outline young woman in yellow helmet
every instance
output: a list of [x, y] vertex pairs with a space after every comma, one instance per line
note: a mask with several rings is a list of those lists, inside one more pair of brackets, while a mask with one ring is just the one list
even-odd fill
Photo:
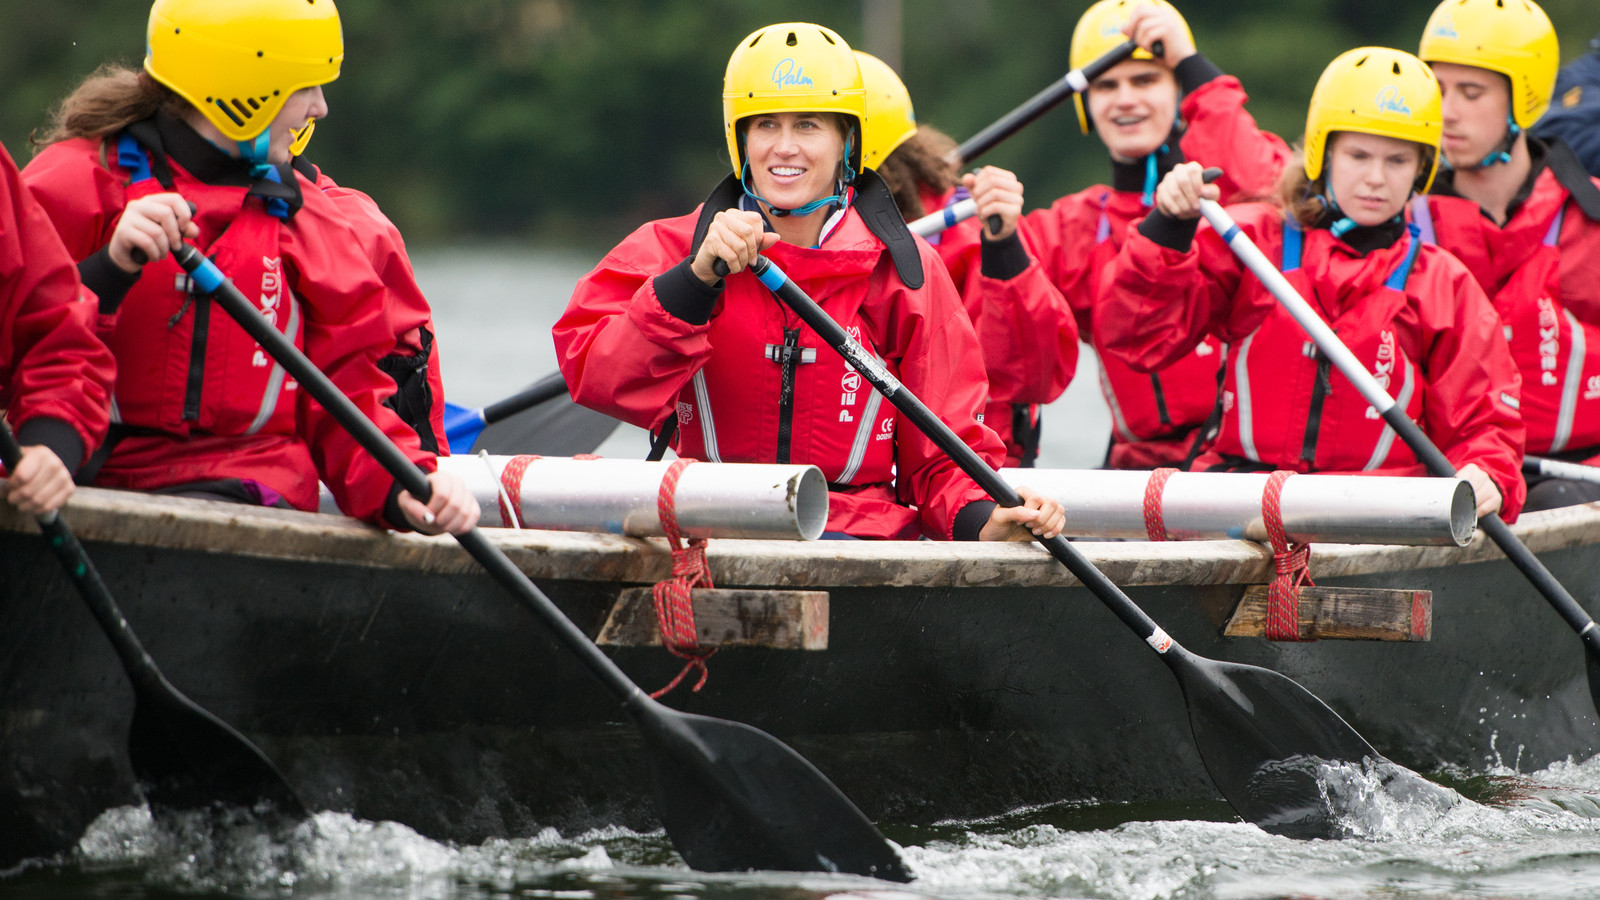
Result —
[[[1286, 180], [1281, 205], [1251, 202], [1229, 210], [1238, 224], [1389, 390], [1477, 490], [1479, 515], [1498, 511], [1511, 521], [1522, 504], [1521, 453], [1523, 430], [1517, 409], [1519, 380], [1490, 303], [1459, 261], [1438, 247], [1423, 245], [1402, 221], [1406, 202], [1434, 179], [1440, 130], [1439, 86], [1425, 63], [1402, 51], [1369, 47], [1346, 52], [1329, 64], [1315, 88], [1307, 117], [1303, 168]], [[1197, 470], [1273, 470], [1425, 474], [1413, 454], [1309, 340], [1300, 327], [1209, 226], [1197, 227], [1201, 197], [1216, 198], [1218, 189], [1202, 182], [1200, 164], [1184, 163], [1167, 175], [1156, 192], [1156, 209], [1132, 232], [1109, 273], [1110, 292], [1100, 325], [1104, 348], [1137, 370], [1158, 370], [1210, 335], [1228, 343], [1220, 433], [1195, 464]]]
[[[1191, 31], [1178, 10], [1164, 0], [1099, 0], [1081, 16], [1071, 38], [1070, 65], [1080, 68], [1130, 38], [1142, 48], [1106, 72], [1074, 99], [1082, 131], [1098, 135], [1110, 153], [1112, 184], [1091, 186], [1025, 216], [1022, 227], [1028, 241], [1075, 312], [1080, 335], [1099, 349], [1094, 330], [1105, 293], [1100, 275], [1121, 246], [1129, 225], [1148, 213], [1158, 179], [1186, 158], [1225, 170], [1219, 186], [1228, 202], [1268, 197], [1291, 153], [1276, 136], [1261, 132], [1245, 109], [1247, 98], [1239, 83], [1197, 51]], [[1112, 415], [1112, 433], [1106, 463], [1115, 469], [1183, 465], [1195, 449], [1199, 431], [1216, 405], [1220, 347], [1208, 339], [1158, 372], [1135, 372], [1101, 353], [1101, 386]], [[1149, 50], [1159, 42], [1164, 52], [1157, 58]]]
[[[680, 456], [716, 461], [810, 463], [819, 466], [832, 487], [828, 532], [862, 538], [1019, 539], [1059, 533], [1063, 518], [1059, 504], [1030, 495], [1025, 507], [1001, 510], [936, 447], [908, 424], [837, 354], [745, 270], [758, 252], [766, 254], [846, 329], [880, 357], [887, 368], [991, 464], [1001, 463], [1004, 446], [979, 420], [987, 395], [981, 352], [954, 287], [933, 249], [910, 234], [881, 179], [862, 167], [863, 86], [858, 61], [840, 35], [815, 24], [787, 23], [762, 28], [741, 40], [729, 59], [723, 93], [725, 135], [734, 170], [695, 213], [643, 225], [582, 279], [553, 333], [559, 361], [575, 400], [643, 427], [673, 432]], [[720, 259], [732, 274], [719, 279], [713, 265]]]
[[151, 9], [143, 70], [104, 67], [62, 103], [45, 147], [23, 173], [98, 299], [118, 368], [115, 423], [94, 477], [94, 484], [315, 509], [320, 476], [348, 513], [395, 528], [462, 531], [475, 524], [478, 506], [457, 478], [433, 472], [433, 497], [426, 507], [410, 496], [231, 320], [194, 289], [167, 252], [181, 240], [192, 240], [414, 461], [431, 471], [436, 459], [384, 403], [395, 384], [375, 363], [395, 342], [385, 311], [391, 300], [332, 201], [288, 166], [295, 130], [328, 113], [321, 87], [338, 76], [344, 43], [333, 0], [157, 0]]
[[[1424, 31], [1418, 55], [1431, 65], [1443, 91], [1443, 168], [1428, 197], [1414, 202], [1411, 215], [1427, 241], [1435, 241], [1460, 259], [1491, 298], [1505, 325], [1511, 351], [1522, 375], [1522, 412], [1527, 428], [1527, 453], [1600, 465], [1600, 189], [1564, 143], [1537, 139], [1526, 131], [1549, 106], [1560, 51], [1550, 19], [1530, 0], [1507, 4], [1488, 0], [1450, 0], [1436, 8]], [[1527, 509], [1541, 509], [1600, 500], [1600, 484], [1531, 477]]]
[[[875, 170], [886, 183], [908, 222], [970, 194], [978, 206], [976, 217], [948, 228], [931, 239], [959, 290], [981, 344], [991, 391], [983, 420], [1006, 442], [1008, 466], [1032, 466], [1037, 455], [1041, 425], [1039, 406], [1059, 398], [1076, 371], [1078, 332], [1069, 307], [1025, 245], [1017, 227], [1023, 206], [1023, 186], [1013, 173], [990, 165], [962, 176], [947, 158], [957, 144], [935, 128], [917, 123], [908, 91], [896, 73], [877, 57], [857, 51], [866, 95], [864, 165]], [[1000, 231], [991, 233], [986, 223], [998, 215]]]

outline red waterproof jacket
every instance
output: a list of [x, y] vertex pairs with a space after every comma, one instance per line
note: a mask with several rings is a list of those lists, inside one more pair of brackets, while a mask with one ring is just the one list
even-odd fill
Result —
[[418, 284], [401, 234], [370, 196], [361, 191], [338, 185], [321, 170], [297, 158], [296, 168], [309, 168], [315, 173], [314, 184], [333, 200], [349, 222], [369, 261], [388, 289], [391, 304], [386, 310], [395, 339], [394, 349], [379, 360], [379, 366], [396, 379], [399, 395], [390, 402], [422, 439], [425, 448], [440, 455], [450, 455], [443, 422], [445, 404], [438, 344], [430, 306]]
[[[1204, 222], [1187, 253], [1161, 246], [1135, 229], [1108, 273], [1107, 326], [1101, 332], [1106, 351], [1138, 370], [1160, 369], [1209, 334], [1228, 343], [1221, 431], [1213, 447], [1197, 459], [1195, 469], [1234, 468], [1420, 475], [1426, 470], [1355, 389], [1315, 348], [1301, 328]], [[1268, 258], [1280, 263], [1288, 279], [1457, 467], [1477, 462], [1504, 495], [1503, 516], [1513, 522], [1527, 493], [1520, 472], [1524, 431], [1517, 408], [1520, 379], [1501, 334], [1499, 318], [1465, 267], [1448, 253], [1404, 235], [1391, 246], [1362, 255], [1324, 228], [1313, 229], [1286, 245], [1283, 212], [1269, 204], [1246, 204], [1230, 210], [1239, 227]]]
[[[632, 234], [581, 280], [553, 335], [559, 362], [575, 401], [641, 427], [654, 428], [675, 412], [678, 421], [676, 451], [682, 456], [713, 461], [814, 463], [831, 484], [828, 530], [866, 538], [911, 539], [921, 534], [950, 540], [957, 512], [987, 496], [947, 456], [911, 425], [830, 347], [746, 271], [729, 276], [707, 323], [694, 325], [665, 310], [656, 294], [656, 283], [690, 254], [698, 213], [649, 223]], [[817, 250], [780, 242], [764, 253], [843, 327], [880, 356], [887, 369], [991, 465], [999, 465], [1005, 451], [998, 437], [978, 420], [988, 395], [979, 344], [953, 284], [931, 247], [916, 239], [926, 282], [919, 290], [904, 286], [885, 246], [851, 207]]]
[[[1025, 448], [1015, 426], [1022, 423], [1025, 431], [1036, 428], [1039, 420], [1038, 405], [1051, 403], [1063, 393], [1076, 371], [1079, 335], [1070, 307], [1031, 253], [1025, 270], [1005, 280], [982, 274], [981, 223], [971, 218], [939, 233], [933, 243], [958, 289], [981, 344], [991, 392], [983, 419], [1006, 443], [1007, 465], [1018, 466], [1026, 456], [1031, 462], [1037, 447]], [[924, 190], [922, 200], [926, 210], [937, 210], [949, 204], [956, 193], [953, 188], [941, 195]]]
[[[1113, 468], [1147, 468], [1182, 464], [1194, 443], [1195, 433], [1214, 409], [1222, 357], [1220, 343], [1208, 338], [1158, 372], [1135, 372], [1101, 351], [1097, 334], [1105, 298], [1102, 273], [1121, 247], [1129, 227], [1147, 214], [1141, 190], [1121, 190], [1099, 184], [1060, 199], [1048, 208], [1027, 214], [1023, 225], [1028, 243], [1074, 311], [1080, 335], [1090, 339], [1100, 356], [1101, 386], [1112, 416], [1112, 443], [1108, 464]], [[1217, 73], [1186, 92], [1179, 109], [1187, 125], [1178, 146], [1181, 152], [1163, 160], [1165, 171], [1185, 159], [1224, 169], [1218, 182], [1224, 204], [1268, 197], [1291, 153], [1277, 136], [1261, 131], [1245, 108], [1248, 98], [1236, 78]]]
[[[317, 509], [319, 475], [348, 514], [379, 523], [395, 482], [373, 458], [206, 297], [189, 293], [187, 277], [170, 258], [149, 262], [119, 308], [109, 341], [119, 366], [114, 415], [125, 433], [99, 471], [95, 484], [146, 490], [229, 478], [263, 485], [299, 509]], [[429, 472], [435, 468], [434, 456], [419, 449], [417, 435], [383, 404], [395, 384], [375, 362], [395, 345], [386, 311], [393, 303], [333, 201], [296, 174], [303, 204], [287, 221], [268, 214], [262, 201], [237, 184], [209, 184], [168, 158], [174, 189], [197, 207], [198, 245], [329, 378], [413, 460]], [[27, 168], [23, 176], [45, 207], [73, 258], [83, 260], [108, 244], [122, 210], [132, 197], [164, 190], [154, 177], [130, 183], [137, 173], [118, 162], [118, 140], [73, 139], [49, 146]]]
[[22, 182], [12, 156], [0, 146], [0, 407], [23, 445], [46, 444], [72, 471], [99, 445], [106, 432], [116, 364], [109, 349], [94, 334], [90, 324], [96, 308], [94, 295], [82, 289], [75, 264], [63, 247], [48, 218]]
[[1464, 263], [1490, 298], [1502, 318], [1513, 357], [1522, 375], [1522, 413], [1527, 429], [1527, 451], [1536, 454], [1584, 455], [1600, 463], [1600, 223], [1589, 220], [1549, 167], [1535, 177], [1531, 193], [1500, 228], [1471, 199], [1436, 195], [1412, 203], [1411, 211], [1426, 240], [1434, 239]]

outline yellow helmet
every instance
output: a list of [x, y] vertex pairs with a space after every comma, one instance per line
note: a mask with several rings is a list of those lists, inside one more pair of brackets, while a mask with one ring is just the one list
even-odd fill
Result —
[[[1072, 69], [1078, 69], [1095, 60], [1128, 39], [1123, 30], [1136, 7], [1142, 2], [1171, 10], [1178, 18], [1179, 23], [1192, 44], [1193, 35], [1185, 19], [1167, 0], [1098, 0], [1080, 18], [1072, 35], [1068, 62]], [[1082, 133], [1089, 134], [1093, 127], [1081, 94], [1074, 94], [1073, 99]], [[1134, 51], [1131, 58], [1142, 60], [1154, 60], [1153, 55], [1141, 48]]]
[[340, 18], [332, 0], [156, 0], [150, 12], [144, 67], [153, 78], [187, 100], [232, 141], [249, 141], [264, 132], [292, 92], [329, 82], [338, 77], [344, 53]]
[[916, 134], [917, 128], [913, 106], [907, 89], [893, 69], [877, 57], [861, 51], [854, 51], [860, 67], [865, 91], [866, 131], [863, 137], [862, 166], [874, 169], [905, 141]]
[[1359, 132], [1419, 143], [1429, 149], [1417, 190], [1425, 193], [1436, 172], [1442, 125], [1442, 107], [1440, 89], [1431, 68], [1411, 54], [1389, 48], [1365, 47], [1345, 52], [1331, 62], [1319, 78], [1310, 102], [1305, 133], [1304, 167], [1307, 177], [1314, 180], [1322, 173], [1327, 145], [1332, 132]]
[[[866, 115], [861, 69], [847, 43], [838, 34], [822, 26], [806, 23], [785, 23], [768, 26], [745, 37], [731, 54], [726, 70], [723, 97], [724, 128], [735, 176], [742, 176], [743, 158], [737, 127], [740, 120], [753, 116], [784, 112], [833, 112], [852, 118], [859, 132], [863, 132]], [[860, 171], [860, 138], [850, 152], [852, 169]]]
[[1516, 125], [1524, 129], [1533, 125], [1549, 107], [1560, 59], [1560, 49], [1555, 31], [1545, 12], [1530, 0], [1446, 0], [1433, 11], [1424, 31], [1417, 56], [1430, 63], [1443, 62], [1483, 68], [1507, 76], [1511, 86], [1511, 116]]

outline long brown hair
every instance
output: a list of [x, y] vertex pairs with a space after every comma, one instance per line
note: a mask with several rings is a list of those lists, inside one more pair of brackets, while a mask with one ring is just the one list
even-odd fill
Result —
[[949, 161], [949, 156], [958, 146], [955, 140], [932, 126], [920, 125], [915, 133], [892, 152], [876, 170], [889, 188], [904, 218], [910, 220], [923, 216], [926, 212], [921, 199], [921, 186], [926, 185], [935, 192], [942, 193], [955, 185], [959, 179], [958, 168]]
[[105, 137], [154, 114], [161, 107], [180, 115], [188, 105], [181, 97], [157, 82], [144, 69], [134, 69], [122, 64], [110, 63], [98, 68], [52, 110], [50, 121], [42, 136], [33, 136], [32, 141], [38, 148], [69, 139], [87, 137]]

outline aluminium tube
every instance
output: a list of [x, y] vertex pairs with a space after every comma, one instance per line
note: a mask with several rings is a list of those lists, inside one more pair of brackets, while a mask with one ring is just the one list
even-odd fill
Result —
[[[680, 533], [686, 538], [739, 538], [785, 540], [814, 540], [823, 532], [828, 515], [828, 489], [821, 472], [815, 466], [707, 463], [698, 462], [684, 468], [675, 493], [675, 506]], [[579, 459], [548, 457], [530, 459], [521, 477], [520, 512], [524, 528], [618, 534], [637, 537], [659, 537], [665, 534], [658, 515], [658, 492], [671, 461], [652, 462], [622, 459]], [[515, 527], [501, 518], [502, 475], [513, 456], [464, 455], [439, 458], [440, 468], [464, 480], [483, 510], [480, 524], [491, 527]]]
[[[1295, 542], [1465, 546], [1475, 532], [1475, 494], [1466, 480], [1441, 478], [1298, 474], [1284, 482], [1279, 502], [1287, 538]], [[1028, 486], [1061, 502], [1066, 507], [1066, 534], [1077, 537], [1147, 539], [1143, 507], [1150, 471], [1006, 468], [1000, 474], [1010, 484]], [[1175, 473], [1165, 483], [1161, 506], [1166, 533], [1173, 539], [1227, 539], [1268, 540], [1262, 516], [1262, 497], [1268, 473]]]

